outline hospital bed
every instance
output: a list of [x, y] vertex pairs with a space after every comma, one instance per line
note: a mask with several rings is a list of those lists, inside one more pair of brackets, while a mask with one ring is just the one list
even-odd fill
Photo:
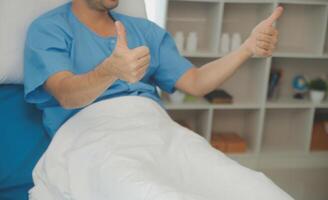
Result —
[[[24, 88], [22, 84], [1, 84], [0, 80], [0, 200], [23, 200], [28, 198], [28, 190], [33, 186], [32, 177], [32, 170], [37, 162], [48, 146], [51, 139], [42, 126], [42, 117], [40, 112], [34, 105], [28, 104], [24, 101]], [[50, 9], [65, 3], [68, 0], [48, 0], [47, 5], [44, 0], [28, 0], [29, 6], [24, 6], [22, 0], [0, 0], [0, 11], [5, 11], [1, 9], [11, 9], [12, 17], [18, 19], [0, 19], [0, 32], [9, 26], [15, 26], [9, 23], [23, 17], [27, 22], [31, 22], [34, 17]], [[120, 7], [116, 9], [121, 12], [126, 13], [133, 16], [146, 17], [145, 7], [143, 0], [121, 0]], [[7, 53], [4, 45], [0, 45], [1, 52]], [[20, 40], [24, 39], [22, 32]], [[23, 44], [21, 40], [21, 51], [23, 48]], [[23, 59], [18, 56], [17, 60]], [[2, 65], [2, 61], [0, 58], [0, 65]], [[15, 16], [16, 13], [21, 16]], [[5, 35], [2, 39], [7, 37]]]
[[[121, 200], [125, 199], [178, 200], [184, 199], [197, 200], [210, 200], [225, 199], [229, 200], [246, 199], [292, 200], [292, 198], [275, 185], [261, 173], [242, 166], [227, 157], [222, 153], [213, 149], [204, 138], [174, 122], [164, 110], [156, 102], [144, 97], [123, 97], [106, 100], [90, 105], [67, 121], [59, 130], [52, 140], [44, 130], [41, 121], [41, 114], [34, 106], [25, 103], [23, 95], [23, 85], [1, 84], [0, 90], [0, 200], [23, 200], [28, 198], [26, 191], [30, 191], [31, 199], [74, 199], [85, 200], [94, 199], [101, 200], [110, 199]], [[30, 23], [33, 17], [67, 1], [65, 0], [0, 0], [0, 30], [5, 31], [23, 22]], [[144, 0], [120, 0], [119, 12], [135, 16], [146, 17]], [[16, 51], [23, 48], [24, 34], [16, 31], [14, 35], [19, 34], [20, 43], [8, 54], [11, 44], [0, 46], [0, 56], [7, 53], [7, 57], [0, 57], [0, 65], [6, 66], [6, 59], [14, 56], [14, 59], [21, 60], [22, 56]], [[33, 167], [34, 186], [31, 177]], [[9, 13], [6, 19], [2, 13]], [[4, 38], [0, 31], [0, 40]], [[16, 42], [16, 37], [11, 39]]]

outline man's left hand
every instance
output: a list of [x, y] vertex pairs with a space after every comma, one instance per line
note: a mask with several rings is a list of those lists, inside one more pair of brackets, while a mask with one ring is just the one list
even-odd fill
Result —
[[271, 14], [272, 15], [257, 25], [253, 30], [250, 36], [244, 43], [242, 46], [253, 56], [267, 57], [272, 56], [272, 54], [275, 48], [278, 41], [278, 33], [277, 29], [273, 27], [273, 24], [280, 18], [283, 13], [283, 7], [280, 6], [275, 9], [275, 11]]

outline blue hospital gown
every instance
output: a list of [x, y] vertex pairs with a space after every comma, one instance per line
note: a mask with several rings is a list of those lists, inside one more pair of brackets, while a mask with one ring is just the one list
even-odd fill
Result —
[[[93, 69], [112, 53], [116, 45], [116, 37], [103, 37], [98, 35], [78, 20], [72, 11], [72, 3], [70, 2], [44, 14], [35, 20], [30, 26], [27, 35], [24, 53], [24, 72], [25, 98], [27, 102], [35, 104], [43, 113], [43, 123], [48, 133], [53, 136], [63, 123], [79, 111], [81, 109], [64, 109], [54, 97], [46, 91], [43, 87], [44, 82], [51, 76], [61, 71], [70, 71], [76, 74], [81, 74], [89, 72]], [[170, 34], [152, 22], [144, 19], [128, 16], [111, 11], [109, 13], [114, 20], [119, 20], [126, 26], [128, 45], [131, 49], [144, 45], [149, 47], [151, 56], [151, 62], [146, 74], [138, 83], [131, 84], [122, 80], [115, 81], [95, 102], [106, 99], [120, 96], [135, 95], [149, 97], [163, 106], [155, 86], [159, 86], [164, 91], [172, 94], [175, 90], [175, 83], [187, 70], [193, 67], [192, 63], [180, 55]]]

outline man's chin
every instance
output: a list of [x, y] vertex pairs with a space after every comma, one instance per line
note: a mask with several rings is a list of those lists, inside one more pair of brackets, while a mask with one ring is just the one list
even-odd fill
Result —
[[119, 0], [103, 0], [103, 5], [107, 10], [111, 10], [116, 8], [116, 6], [117, 8], [119, 4]]

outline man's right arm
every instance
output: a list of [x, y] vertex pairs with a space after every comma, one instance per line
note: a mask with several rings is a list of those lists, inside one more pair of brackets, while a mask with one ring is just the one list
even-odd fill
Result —
[[150, 55], [148, 47], [143, 46], [133, 49], [129, 49], [127, 45], [125, 28], [121, 22], [116, 22], [117, 36], [117, 44], [113, 54], [102, 62], [102, 63], [86, 74], [76, 75], [68, 71], [62, 71], [51, 76], [44, 85], [44, 88], [55, 97], [62, 107], [69, 109], [81, 108], [90, 104], [95, 100], [109, 87], [118, 79], [124, 80], [131, 83], [139, 81], [144, 75], [150, 63]]
[[60, 105], [66, 109], [71, 109], [80, 108], [88, 105], [94, 101], [98, 97], [109, 87], [110, 87], [115, 80], [118, 80], [112, 75], [107, 75], [103, 73], [101, 69], [105, 63], [103, 63], [98, 66], [92, 71], [85, 74], [76, 75], [71, 72], [67, 71], [63, 71], [56, 74], [50, 77], [46, 82], [44, 86], [46, 90], [52, 94], [56, 98]]

